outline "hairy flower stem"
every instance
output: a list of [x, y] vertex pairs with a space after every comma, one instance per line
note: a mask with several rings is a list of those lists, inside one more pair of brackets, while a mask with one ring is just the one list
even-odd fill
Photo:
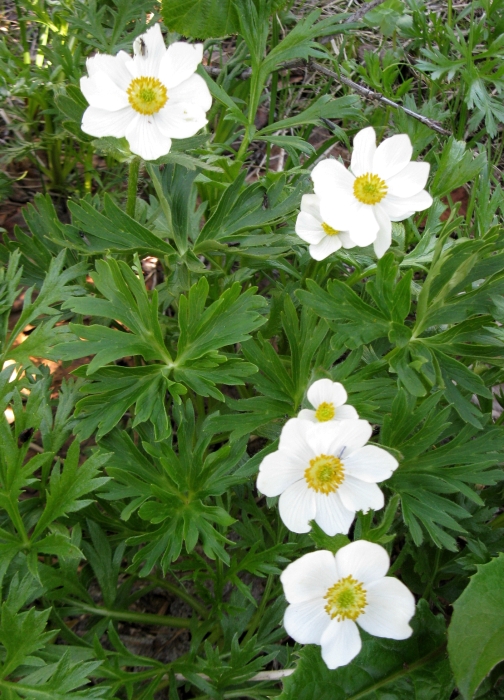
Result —
[[136, 205], [136, 200], [138, 180], [140, 162], [140, 158], [136, 157], [132, 159], [129, 165], [128, 187], [127, 198], [126, 212], [130, 217], [134, 218]]

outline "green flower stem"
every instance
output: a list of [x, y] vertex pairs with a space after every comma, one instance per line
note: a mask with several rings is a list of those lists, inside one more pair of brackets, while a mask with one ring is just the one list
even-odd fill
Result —
[[121, 621], [134, 622], [180, 628], [190, 628], [191, 624], [191, 619], [145, 613], [140, 613], [127, 610], [110, 610], [101, 607], [88, 605], [83, 603], [67, 600], [66, 603], [84, 612], [100, 616], [107, 617]]
[[26, 34], [26, 20], [22, 11], [20, 5], [17, 0], [15, 3], [16, 10], [19, 26], [21, 42], [23, 49], [23, 63], [26, 65], [30, 65], [31, 62], [30, 49]]
[[131, 160], [129, 167], [128, 186], [127, 199], [126, 212], [130, 217], [134, 218], [135, 214], [138, 179], [140, 163], [140, 158], [136, 157]]
[[158, 586], [172, 593], [182, 600], [186, 602], [197, 612], [204, 618], [208, 618], [209, 612], [205, 606], [179, 586], [171, 583], [163, 579], [160, 579], [154, 576], [147, 576], [146, 578], [157, 586]]
[[[278, 71], [273, 71], [271, 78], [270, 101], [270, 106], [268, 118], [268, 126], [274, 123], [278, 89]], [[276, 14], [272, 17], [272, 45], [271, 49], [275, 48], [278, 44], [279, 38], [279, 23]], [[268, 172], [270, 162], [271, 148], [272, 144], [268, 141], [266, 152], [266, 161], [265, 168]]]
[[264, 614], [274, 582], [276, 576], [270, 574], [267, 579], [263, 595], [259, 606], [252, 618], [249, 624], [247, 632], [242, 643], [242, 644], [246, 644], [253, 635], [259, 626]]

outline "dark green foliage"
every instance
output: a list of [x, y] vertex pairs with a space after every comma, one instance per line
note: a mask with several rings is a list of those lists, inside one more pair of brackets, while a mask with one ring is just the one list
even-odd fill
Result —
[[[504, 0], [434, 3], [387, 0], [355, 20], [364, 3], [296, 3], [272, 0], [166, 0], [162, 3], [97, 0], [70, 3], [20, 0], [9, 4], [0, 43], [1, 147], [0, 200], [9, 198], [0, 251], [0, 697], [7, 700], [271, 698], [286, 700], [497, 700], [502, 697], [502, 577], [504, 542], [503, 488], [504, 260], [502, 165]], [[321, 377], [344, 383], [349, 402], [374, 427], [371, 441], [395, 455], [400, 467], [381, 486], [387, 503], [381, 512], [358, 513], [349, 534], [328, 535], [314, 522], [305, 536], [288, 532], [278, 514], [277, 499], [258, 494], [255, 481], [261, 460], [276, 449], [283, 424], [309, 406], [307, 388]], [[205, 63], [197, 69], [214, 97], [206, 128], [191, 138], [174, 140], [170, 152], [152, 163], [140, 163], [140, 176], [127, 199], [127, 169], [138, 165], [125, 138], [87, 136], [79, 127], [87, 103], [78, 85], [89, 55], [131, 50], [132, 41], [159, 20], [166, 42], [205, 38]], [[413, 637], [402, 642], [362, 635], [363, 651], [346, 667], [329, 672], [316, 646], [300, 647], [287, 638], [282, 623], [286, 603], [279, 578], [288, 563], [315, 549], [337, 550], [358, 538], [383, 545], [391, 557], [391, 569], [418, 598]], [[435, 201], [428, 210], [393, 224], [391, 249], [378, 261], [372, 247], [344, 249], [316, 263], [294, 230], [302, 195], [313, 191], [309, 172], [319, 158], [336, 157], [348, 166], [355, 132], [371, 124], [379, 139], [407, 132], [417, 159], [431, 164], [427, 187]], [[368, 101], [338, 79], [316, 72], [311, 59], [379, 94]], [[281, 680], [256, 674], [284, 669], [295, 671]], [[11, 220], [11, 206], [38, 192]], [[398, 104], [397, 110], [381, 102], [380, 94]]]

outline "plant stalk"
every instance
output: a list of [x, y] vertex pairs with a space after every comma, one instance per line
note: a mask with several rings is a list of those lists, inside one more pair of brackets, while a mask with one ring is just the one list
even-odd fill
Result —
[[140, 158], [136, 157], [131, 160], [129, 166], [128, 185], [126, 211], [127, 215], [134, 219], [135, 214], [137, 189], [140, 163]]

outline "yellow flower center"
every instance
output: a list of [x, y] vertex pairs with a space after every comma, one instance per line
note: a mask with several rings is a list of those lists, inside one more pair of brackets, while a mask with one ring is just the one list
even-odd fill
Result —
[[166, 104], [168, 97], [166, 88], [157, 78], [144, 76], [133, 79], [128, 87], [127, 92], [129, 102], [135, 111], [145, 115], [151, 115], [157, 112]]
[[384, 180], [383, 180], [377, 175], [371, 173], [367, 173], [356, 178], [353, 187], [354, 195], [357, 200], [365, 204], [372, 205], [379, 203], [385, 196], [387, 194], [388, 188]]
[[337, 490], [339, 486], [344, 480], [344, 471], [343, 464], [338, 458], [322, 454], [309, 461], [310, 465], [305, 471], [304, 476], [309, 488], [326, 495]]
[[361, 583], [356, 580], [351, 576], [339, 580], [338, 582], [328, 589], [324, 597], [328, 602], [325, 606], [325, 610], [332, 619], [336, 618], [340, 622], [346, 619], [355, 621], [364, 610], [367, 604], [366, 591]]
[[326, 235], [331, 236], [339, 235], [340, 231], [333, 228], [326, 223], [324, 221], [321, 225]]
[[334, 418], [336, 411], [333, 403], [322, 402], [319, 405], [315, 413], [316, 419], [320, 422], [325, 422], [330, 420]]

